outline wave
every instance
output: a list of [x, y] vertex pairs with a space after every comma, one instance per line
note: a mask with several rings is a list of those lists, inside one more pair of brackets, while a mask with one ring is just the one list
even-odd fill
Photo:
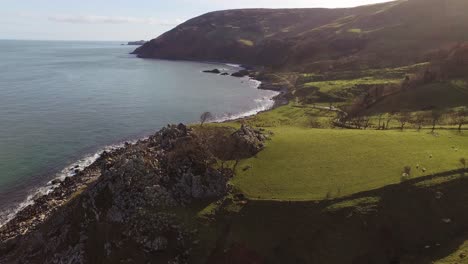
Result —
[[226, 63], [224, 64], [230, 67], [237, 68], [244, 68], [242, 66], [238, 64]]
[[[225, 113], [221, 115], [216, 116], [212, 121], [214, 123], [218, 123], [225, 122], [230, 120], [234, 120], [251, 116], [255, 115], [261, 112], [269, 110], [273, 107], [275, 103], [274, 98], [281, 93], [270, 90], [271, 94], [272, 95], [259, 98], [253, 100], [257, 103], [257, 106], [253, 109], [235, 114], [229, 113]], [[253, 85], [255, 89], [258, 89], [263, 82], [253, 79], [248, 79]], [[244, 78], [249, 78], [248, 76]]]
[[103, 147], [98, 151], [92, 154], [85, 155], [77, 161], [67, 166], [59, 172], [44, 186], [36, 188], [32, 188], [32, 190], [25, 200], [17, 205], [12, 206], [11, 209], [7, 209], [4, 211], [0, 212], [0, 228], [14, 218], [17, 214], [19, 212], [31, 205], [33, 205], [35, 200], [40, 197], [49, 194], [56, 189], [65, 178], [75, 176], [77, 172], [83, 170], [92, 164], [101, 156], [103, 152], [107, 152], [115, 150], [123, 147], [127, 143], [136, 143], [138, 140], [132, 140], [118, 143]]

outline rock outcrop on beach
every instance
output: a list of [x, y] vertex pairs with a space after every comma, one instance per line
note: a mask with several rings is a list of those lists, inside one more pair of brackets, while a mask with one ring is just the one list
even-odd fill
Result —
[[[229, 191], [228, 181], [233, 174], [231, 169], [216, 167], [217, 159], [204, 142], [192, 129], [181, 124], [168, 126], [149, 138], [102, 155], [96, 162], [73, 178], [66, 178], [55, 191], [62, 194], [62, 198], [56, 198], [57, 194], [53, 194], [39, 198], [34, 205], [27, 208], [0, 230], [0, 259], [0, 263], [186, 263], [196, 232], [178, 221], [173, 211], [182, 208], [198, 200], [222, 197]], [[255, 154], [263, 147], [262, 142], [265, 138], [260, 132], [243, 126], [239, 131], [226, 136], [228, 141], [237, 142], [249, 153]], [[55, 201], [63, 201], [61, 207], [45, 206]], [[79, 183], [84, 186], [86, 181], [89, 186], [80, 188], [68, 188]]]
[[251, 73], [247, 70], [243, 69], [243, 70], [238, 71], [231, 74], [231, 76], [236, 77], [244, 77], [249, 75]]

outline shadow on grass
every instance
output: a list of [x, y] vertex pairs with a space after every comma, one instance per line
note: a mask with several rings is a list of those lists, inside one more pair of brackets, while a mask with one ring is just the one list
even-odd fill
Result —
[[240, 213], [232, 217], [227, 225], [228, 230], [223, 235], [222, 240], [207, 263], [322, 263], [327, 264], [340, 263], [431, 263], [453, 253], [468, 237], [468, 170], [462, 175], [463, 169], [410, 180], [400, 184], [387, 186], [379, 189], [360, 193], [343, 198], [318, 202], [297, 202], [249, 201]]

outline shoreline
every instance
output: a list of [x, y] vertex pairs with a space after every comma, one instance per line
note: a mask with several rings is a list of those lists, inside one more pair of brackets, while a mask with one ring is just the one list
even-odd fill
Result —
[[[105, 159], [124, 151], [130, 146], [148, 139], [151, 135], [144, 137], [107, 146], [96, 152], [88, 155], [69, 165], [56, 174], [56, 177], [47, 182], [46, 186], [39, 187], [12, 211], [6, 213], [6, 217], [0, 220], [0, 240], [5, 241], [27, 233], [33, 230], [44, 221], [59, 208], [63, 206], [84, 190], [93, 184], [100, 177], [100, 170], [102, 163]], [[234, 121], [253, 116], [263, 112], [269, 111], [279, 106], [284, 104], [285, 100], [284, 96], [285, 92], [285, 88], [279, 89], [264, 89], [270, 87], [267, 79], [260, 81], [255, 78], [246, 76], [251, 80], [259, 82], [255, 89], [270, 90], [278, 93], [267, 100], [271, 101], [271, 105], [266, 105], [232, 116], [228, 116], [219, 120], [213, 120], [212, 123], [222, 123], [230, 121]], [[245, 69], [240, 64], [239, 68]], [[255, 69], [253, 72], [258, 73]]]

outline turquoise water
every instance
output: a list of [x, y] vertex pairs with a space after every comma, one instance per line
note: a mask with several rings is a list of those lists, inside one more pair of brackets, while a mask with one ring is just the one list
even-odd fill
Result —
[[25, 200], [37, 187], [45, 184], [72, 163], [109, 145], [147, 135], [169, 123], [196, 122], [201, 112], [210, 111], [220, 118], [229, 113], [237, 115], [264, 109], [270, 105], [273, 92], [256, 89], [257, 83], [248, 79], [202, 73], [206, 69], [223, 68], [231, 72], [236, 70], [235, 66], [216, 64], [139, 59], [129, 54], [134, 48], [109, 42], [56, 42], [34, 41], [0, 41], [0, 210], [3, 214]]

